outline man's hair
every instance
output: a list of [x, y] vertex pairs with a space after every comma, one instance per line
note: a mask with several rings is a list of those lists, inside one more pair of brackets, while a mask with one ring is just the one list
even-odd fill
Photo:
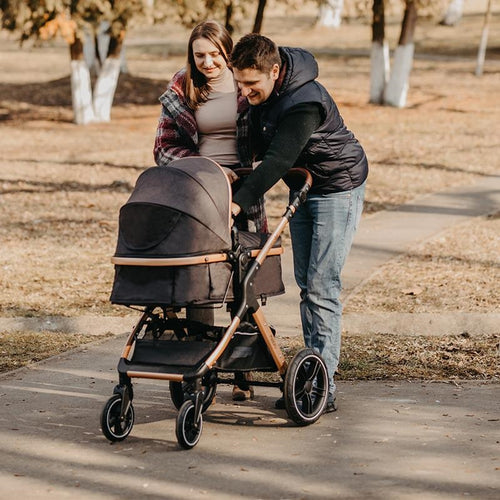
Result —
[[266, 37], [258, 34], [247, 34], [241, 38], [235, 46], [231, 54], [230, 61], [231, 66], [239, 70], [251, 68], [266, 73], [271, 71], [272, 67], [276, 64], [281, 67], [281, 59], [277, 45], [273, 41]]

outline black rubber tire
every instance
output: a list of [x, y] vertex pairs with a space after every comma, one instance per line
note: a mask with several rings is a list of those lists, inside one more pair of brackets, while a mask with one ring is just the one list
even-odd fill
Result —
[[320, 355], [312, 349], [307, 348], [299, 351], [290, 362], [285, 376], [284, 393], [285, 407], [290, 418], [297, 424], [302, 426], [309, 425], [315, 422], [323, 413], [327, 403], [328, 393], [328, 372], [324, 361]]
[[[170, 381], [169, 384], [170, 396], [175, 407], [179, 410], [184, 402], [189, 398], [189, 394], [184, 390], [188, 383]], [[209, 381], [210, 374], [207, 374], [203, 379], [202, 385], [203, 391], [203, 401], [202, 412], [205, 412], [211, 405], [216, 394], [217, 388], [217, 383], [213, 381]]]
[[194, 424], [194, 404], [191, 400], [187, 400], [182, 405], [177, 416], [176, 423], [176, 435], [179, 445], [185, 449], [191, 449], [197, 444], [201, 436], [203, 425], [203, 418], [201, 414], [199, 418], [197, 428]]
[[103, 409], [101, 415], [101, 428], [104, 435], [110, 442], [123, 441], [130, 433], [134, 424], [135, 414], [134, 409], [131, 403], [123, 421], [120, 421], [122, 398], [119, 394], [115, 394], [108, 400]]

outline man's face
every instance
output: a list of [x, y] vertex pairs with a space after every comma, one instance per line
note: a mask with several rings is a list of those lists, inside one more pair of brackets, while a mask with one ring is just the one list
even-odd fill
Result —
[[247, 98], [250, 105], [257, 105], [261, 104], [267, 100], [273, 91], [274, 85], [279, 75], [279, 68], [278, 64], [275, 64], [270, 72], [262, 72], [253, 68], [248, 68], [240, 70], [234, 68], [233, 73], [242, 95]]

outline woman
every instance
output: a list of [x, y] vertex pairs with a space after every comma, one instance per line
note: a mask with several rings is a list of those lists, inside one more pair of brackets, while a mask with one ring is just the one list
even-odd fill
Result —
[[[221, 25], [214, 21], [204, 21], [193, 29], [188, 44], [187, 66], [174, 75], [165, 92], [160, 98], [162, 109], [156, 134], [154, 149], [154, 158], [158, 166], [167, 166], [171, 161], [182, 157], [199, 155], [211, 158], [221, 166], [232, 183], [239, 178], [232, 169], [240, 167], [250, 167], [252, 163], [247, 133], [247, 117], [248, 101], [240, 95], [232, 73], [227, 64], [233, 45], [229, 32]], [[263, 199], [259, 199], [258, 203], [236, 218], [235, 223], [239, 229], [254, 232], [267, 232], [267, 220], [265, 215]], [[187, 318], [213, 325], [214, 317], [212, 308], [199, 309], [187, 308]], [[240, 376], [239, 384], [233, 388], [233, 399], [238, 401], [253, 398], [253, 391]]]
[[[248, 102], [239, 93], [227, 63], [233, 44], [230, 34], [223, 26], [214, 21], [205, 21], [194, 28], [189, 39], [187, 66], [173, 76], [166, 91], [160, 98], [162, 109], [156, 134], [154, 149], [154, 158], [158, 166], [167, 166], [172, 160], [188, 156], [200, 155], [209, 157], [221, 165], [232, 183], [237, 179], [232, 168], [251, 167], [252, 161], [248, 140], [247, 116]], [[246, 212], [246, 216], [237, 222], [240, 229], [256, 232], [267, 232], [267, 224], [262, 199]]]

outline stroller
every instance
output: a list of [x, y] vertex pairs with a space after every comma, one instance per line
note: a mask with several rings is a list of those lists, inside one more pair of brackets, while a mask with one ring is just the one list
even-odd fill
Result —
[[[141, 174], [128, 201], [120, 210], [118, 243], [114, 258], [115, 275], [111, 297], [111, 303], [137, 308], [143, 313], [127, 340], [118, 364], [119, 382], [102, 410], [101, 426], [104, 436], [111, 441], [122, 441], [129, 435], [134, 424], [133, 389], [132, 378], [142, 378], [169, 381], [170, 396], [177, 410], [176, 436], [181, 448], [190, 449], [199, 442], [203, 425], [203, 414], [210, 406], [216, 394], [217, 384], [225, 383], [234, 384], [236, 379], [227, 377], [228, 373], [240, 374], [251, 371], [279, 372], [280, 382], [249, 381], [249, 385], [277, 387], [283, 391], [286, 411], [290, 419], [300, 426], [312, 424], [321, 416], [327, 403], [328, 385], [327, 369], [321, 356], [310, 348], [301, 349], [288, 364], [275, 339], [275, 330], [265, 319], [262, 308], [268, 297], [284, 293], [281, 272], [280, 256], [282, 252], [280, 235], [309, 190], [312, 182], [310, 174], [304, 169], [293, 168], [286, 179], [290, 186], [300, 178], [300, 186], [274, 231], [270, 235], [240, 231], [231, 226], [231, 187], [222, 169], [212, 160], [202, 157], [178, 159], [165, 168], [151, 167]], [[184, 313], [187, 308], [216, 306], [227, 307], [229, 326], [217, 326], [187, 319]]]

